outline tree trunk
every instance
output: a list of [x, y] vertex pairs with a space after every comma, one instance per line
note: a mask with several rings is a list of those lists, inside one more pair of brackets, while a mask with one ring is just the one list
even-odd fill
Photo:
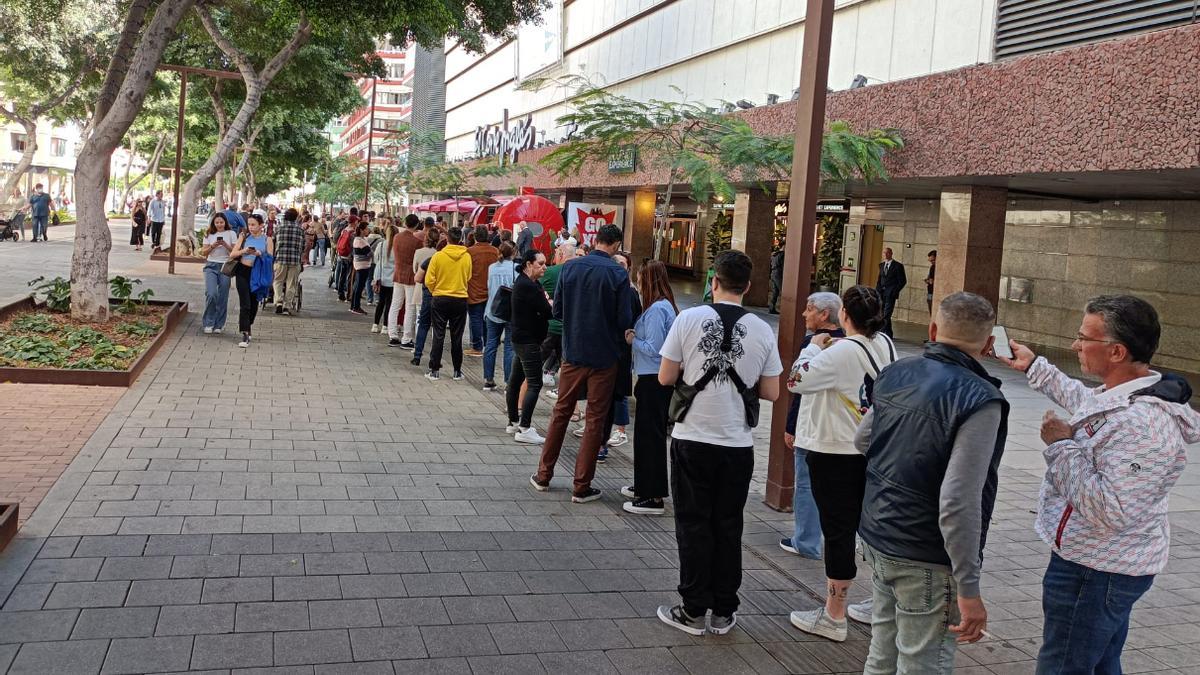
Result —
[[17, 164], [10, 175], [4, 187], [3, 198], [6, 202], [11, 200], [16, 207], [21, 205], [20, 182], [31, 166], [37, 149], [36, 136], [37, 118], [23, 118], [12, 115], [6, 115], [18, 121], [24, 129], [26, 137], [25, 148]]
[[247, 174], [245, 183], [246, 195], [247, 202], [257, 201], [257, 189], [255, 176], [252, 165], [246, 167]]
[[[150, 193], [154, 194], [156, 190], [161, 157], [165, 149], [167, 138], [167, 134], [161, 134], [159, 144], [152, 158], [151, 167], [149, 171], [151, 178]], [[138, 182], [143, 178], [139, 177]]]
[[[76, 164], [77, 222], [71, 270], [71, 311], [73, 319], [103, 321], [108, 318], [108, 259], [112, 241], [104, 206], [109, 180], [109, 164], [112, 153], [126, 133], [141, 108], [149, 85], [167, 44], [174, 36], [175, 28], [196, 0], [172, 0], [158, 5], [150, 24], [143, 29], [144, 21], [133, 15], [140, 10], [143, 20], [150, 0], [134, 0], [124, 26], [118, 49], [109, 65], [104, 87], [116, 89], [110, 108], [97, 107], [91, 135], [85, 140]], [[132, 45], [135, 40], [137, 47], [122, 51], [123, 45]]]
[[671, 203], [675, 181], [675, 174], [673, 170], [669, 175], [664, 200], [664, 215], [660, 228], [657, 222], [654, 231], [654, 247], [653, 260], [660, 260], [660, 255], [662, 243], [667, 227], [668, 220], [671, 213]]
[[214, 208], [220, 211], [224, 201], [224, 182], [225, 172], [224, 169], [218, 171], [214, 178]]
[[206, 31], [218, 46], [237, 66], [242, 75], [246, 90], [246, 96], [237, 114], [218, 143], [213, 153], [191, 177], [183, 188], [181, 204], [194, 204], [197, 193], [211, 181], [218, 170], [228, 162], [238, 144], [245, 135], [252, 119], [261, 103], [264, 90], [279, 72], [295, 55], [311, 35], [312, 25], [303, 16], [295, 33], [279, 52], [274, 55], [261, 72], [256, 72], [248, 57], [222, 34], [207, 8], [197, 8], [197, 14]]

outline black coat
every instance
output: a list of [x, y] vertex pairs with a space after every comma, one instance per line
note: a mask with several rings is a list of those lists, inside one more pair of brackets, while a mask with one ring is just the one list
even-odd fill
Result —
[[898, 298], [902, 289], [908, 284], [904, 265], [893, 259], [889, 271], [885, 273], [885, 263], [881, 262], [879, 266], [879, 276], [876, 287], [882, 298]]

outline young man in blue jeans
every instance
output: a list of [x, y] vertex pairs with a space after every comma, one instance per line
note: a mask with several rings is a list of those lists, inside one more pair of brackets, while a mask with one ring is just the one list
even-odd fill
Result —
[[858, 428], [854, 444], [867, 457], [867, 478], [859, 529], [873, 581], [872, 639], [863, 675], [906, 673], [933, 675], [953, 673], [956, 642], [977, 642], [983, 635], [988, 616], [979, 590], [982, 553], [997, 491], [998, 470], [1007, 434], [1008, 403], [977, 358], [991, 352], [995, 312], [986, 298], [962, 291], [947, 297], [940, 305], [922, 355], [903, 359], [884, 368], [872, 387], [872, 405]]

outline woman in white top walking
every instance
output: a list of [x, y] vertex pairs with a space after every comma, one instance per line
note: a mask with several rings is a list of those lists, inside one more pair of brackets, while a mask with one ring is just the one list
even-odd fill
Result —
[[237, 235], [230, 229], [223, 213], [216, 213], [212, 218], [201, 248], [200, 253], [206, 257], [206, 263], [203, 271], [206, 289], [205, 298], [205, 306], [202, 323], [204, 334], [221, 333], [226, 322], [230, 282], [230, 278], [220, 272], [237, 242]]
[[884, 322], [882, 301], [876, 290], [862, 285], [849, 288], [843, 295], [839, 319], [847, 337], [833, 340], [828, 334], [817, 334], [796, 360], [788, 380], [789, 391], [803, 395], [796, 423], [795, 446], [808, 448], [807, 462], [825, 544], [824, 557], [828, 591], [825, 606], [817, 610], [791, 612], [791, 623], [800, 630], [841, 642], [847, 638], [847, 593], [856, 576], [855, 543], [866, 480], [866, 459], [854, 446], [855, 430], [870, 405], [870, 387], [882, 368], [895, 361], [895, 349], [890, 339], [881, 332]]

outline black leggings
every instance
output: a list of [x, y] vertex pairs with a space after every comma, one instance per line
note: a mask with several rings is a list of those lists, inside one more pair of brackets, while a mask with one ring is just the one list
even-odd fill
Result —
[[257, 314], [259, 304], [251, 291], [251, 267], [239, 263], [236, 269], [235, 281], [239, 300], [239, 331], [243, 333], [250, 333]]
[[382, 325], [381, 319], [385, 320], [391, 303], [393, 292], [393, 287], [380, 284], [373, 324]]
[[821, 529], [825, 541], [824, 564], [827, 578], [838, 581], [853, 581], [857, 573], [855, 546], [855, 538], [860, 518], [865, 489], [866, 458], [860, 454], [851, 455], [831, 454], [809, 450], [806, 460], [810, 473], [812, 494], [818, 510]]
[[525, 396], [521, 403], [519, 415], [519, 427], [529, 429], [534, 409], [542, 387], [542, 352], [539, 344], [522, 344], [518, 343], [513, 345], [516, 357], [513, 361], [506, 392], [508, 419], [510, 423], [518, 422], [518, 399], [522, 382], [526, 383], [527, 387]]
[[668, 408], [673, 388], [661, 385], [656, 374], [638, 375], [634, 390], [637, 406], [637, 414], [634, 418], [634, 491], [639, 498], [660, 498], [668, 496], [667, 447]]

